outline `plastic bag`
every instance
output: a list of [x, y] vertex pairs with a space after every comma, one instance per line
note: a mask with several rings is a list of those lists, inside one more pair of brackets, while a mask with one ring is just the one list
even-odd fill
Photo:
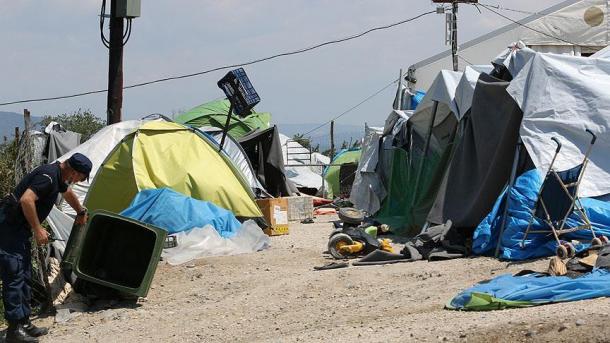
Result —
[[268, 248], [270, 244], [269, 238], [254, 221], [248, 220], [242, 224], [240, 228], [234, 236], [230, 238], [223, 238], [219, 234], [210, 224], [202, 228], [196, 228], [176, 234], [177, 246], [163, 250], [162, 256], [170, 265], [177, 265], [185, 263], [198, 258], [213, 256], [224, 256], [255, 252]]

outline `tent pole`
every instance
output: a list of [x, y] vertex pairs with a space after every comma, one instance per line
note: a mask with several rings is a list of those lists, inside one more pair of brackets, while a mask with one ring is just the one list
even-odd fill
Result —
[[499, 255], [499, 251], [501, 243], [502, 236], [505, 229], [507, 219], [508, 209], [510, 206], [510, 193], [514, 185], [515, 180], [516, 176], [516, 171], [519, 160], [520, 150], [522, 143], [520, 136], [519, 138], [516, 147], [511, 173], [506, 192], [506, 197], [505, 206], [503, 212], [501, 225], [497, 243], [494, 256], [497, 258]]
[[224, 126], [223, 130], [223, 134], [221, 140], [219, 150], [219, 152], [223, 150], [224, 144], [225, 139], [228, 132], [230, 122], [232, 114], [233, 106], [233, 105], [231, 102], [230, 105], [229, 110], [227, 114], [227, 119]]
[[402, 110], [403, 95], [402, 88], [403, 73], [403, 69], [401, 67], [399, 74], [398, 90], [397, 105], [395, 109], [398, 110]]
[[[425, 162], [425, 158], [427, 154], [429, 147], [432, 134], [432, 129], [433, 129], [438, 107], [438, 101], [434, 101], [433, 112], [430, 122], [429, 129], [427, 133], [426, 139], [421, 161], [419, 165], [417, 173], [415, 182], [414, 193], [412, 199], [412, 205], [414, 204], [416, 197], [418, 193], [419, 185], [420, 178], [423, 171], [423, 167]], [[411, 155], [413, 152], [411, 150]]]

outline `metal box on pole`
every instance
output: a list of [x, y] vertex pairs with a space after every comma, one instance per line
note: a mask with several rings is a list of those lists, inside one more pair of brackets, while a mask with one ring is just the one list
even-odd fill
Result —
[[116, 7], [115, 18], [133, 18], [140, 17], [141, 7], [141, 0], [116, 0]]

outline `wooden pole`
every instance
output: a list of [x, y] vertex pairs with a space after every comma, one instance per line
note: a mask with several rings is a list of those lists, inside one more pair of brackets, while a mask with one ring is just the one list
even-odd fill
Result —
[[335, 153], [334, 136], [334, 120], [332, 120], [330, 124], [330, 145], [331, 143], [330, 150], [330, 155], [331, 163]]
[[28, 173], [33, 169], [32, 166], [31, 145], [30, 140], [30, 125], [31, 121], [30, 110], [24, 109], [24, 132], [25, 156], [25, 172]]
[[123, 18], [119, 18], [115, 17], [116, 14], [117, 0], [111, 0], [110, 23], [109, 65], [108, 76], [107, 112], [107, 125], [117, 123], [121, 121], [122, 117], [123, 83], [123, 38], [124, 22]]
[[457, 22], [458, 2], [453, 0], [452, 7], [452, 33], [451, 37], [452, 39], [452, 50], [453, 70], [458, 71], [459, 64], [458, 59], [458, 55], [457, 26]]

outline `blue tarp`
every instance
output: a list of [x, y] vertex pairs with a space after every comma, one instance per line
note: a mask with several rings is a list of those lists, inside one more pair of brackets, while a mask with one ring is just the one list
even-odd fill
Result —
[[499, 306], [489, 306], [478, 309], [490, 309], [506, 307], [512, 307], [504, 302], [513, 301], [526, 302], [525, 306], [537, 305], [556, 302], [575, 301], [610, 296], [610, 271], [603, 269], [596, 269], [591, 272], [580, 277], [572, 279], [565, 276], [541, 276], [541, 274], [531, 274], [523, 276], [515, 276], [508, 274], [501, 275], [491, 280], [480, 283], [462, 292], [452, 299], [447, 307], [455, 309], [477, 309], [471, 307], [472, 293], [484, 293], [496, 298], [492, 302]]
[[411, 100], [410, 109], [412, 110], [416, 110], [417, 106], [420, 104], [424, 97], [426, 93], [427, 92], [419, 90], [414, 93], [416, 94], [411, 95]]
[[228, 238], [233, 237], [242, 225], [236, 218], [232, 212], [217, 206], [212, 203], [191, 198], [168, 188], [144, 190], [138, 193], [128, 208], [119, 214], [133, 219], [165, 229], [170, 234], [189, 230], [196, 227], [203, 227], [207, 225], [213, 226], [223, 238]]
[[[510, 206], [508, 213], [505, 230], [501, 241], [500, 258], [511, 260], [522, 260], [554, 255], [557, 245], [552, 235], [544, 234], [529, 234], [523, 248], [520, 245], [531, 215], [530, 210], [535, 204], [538, 191], [542, 183], [542, 177], [538, 171], [534, 169], [523, 174], [515, 180], [515, 184], [510, 193]], [[497, 244], [502, 218], [506, 190], [502, 194], [497, 200], [488, 216], [483, 220], [475, 230], [473, 237], [473, 253], [480, 255], [493, 254]], [[610, 203], [584, 197], [581, 202], [597, 235], [604, 235], [610, 238]], [[582, 242], [574, 244], [577, 251], [581, 251], [589, 247], [592, 237], [589, 230], [580, 230], [575, 232], [563, 235], [559, 238], [568, 241], [574, 240]], [[532, 229], [538, 230], [547, 228], [546, 224], [535, 219]], [[568, 220], [568, 226], [577, 226], [577, 216], [573, 213]]]

